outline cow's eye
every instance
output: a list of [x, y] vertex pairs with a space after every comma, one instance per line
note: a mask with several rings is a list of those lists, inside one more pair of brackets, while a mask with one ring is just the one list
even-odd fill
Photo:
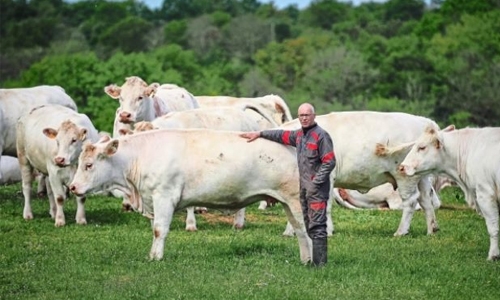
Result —
[[145, 98], [143, 96], [139, 96], [138, 99], [139, 100], [143, 100]]
[[419, 146], [418, 149], [418, 151], [424, 151], [426, 148], [426, 146]]
[[85, 170], [87, 171], [92, 169], [93, 165], [92, 163], [86, 163], [85, 166]]
[[75, 143], [77, 140], [78, 139], [74, 138], [71, 140], [71, 144]]

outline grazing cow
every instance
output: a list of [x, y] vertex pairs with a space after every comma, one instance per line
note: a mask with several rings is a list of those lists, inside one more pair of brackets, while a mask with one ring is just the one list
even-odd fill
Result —
[[2, 156], [2, 163], [0, 169], [0, 173], [1, 175], [0, 180], [0, 184], [9, 184], [16, 183], [21, 181], [21, 174], [19, 166], [19, 163], [16, 157], [8, 156]]
[[[407, 235], [417, 201], [425, 212], [427, 224], [427, 234], [431, 234], [439, 229], [435, 215], [434, 206], [438, 206], [439, 199], [433, 189], [428, 176], [417, 179], [410, 179], [398, 172], [398, 166], [403, 160], [406, 153], [397, 153], [391, 154], [383, 152], [382, 146], [391, 146], [413, 141], [429, 126], [437, 130], [438, 126], [435, 122], [429, 119], [404, 113], [390, 113], [363, 111], [354, 111], [350, 112], [336, 112], [324, 115], [318, 115], [315, 120], [323, 128], [328, 132], [333, 139], [337, 164], [331, 175], [335, 187], [357, 190], [364, 192], [384, 183], [390, 182], [394, 189], [397, 188], [403, 200], [402, 207], [402, 219], [394, 236]], [[279, 127], [283, 129], [293, 129], [301, 127], [297, 119]], [[328, 234], [334, 230], [330, 212], [328, 215]], [[283, 235], [294, 235], [289, 225]], [[327, 207], [331, 209], [331, 204]]]
[[409, 147], [411, 149], [399, 168], [402, 174], [411, 178], [418, 178], [431, 173], [438, 174], [444, 174], [455, 180], [465, 193], [468, 204], [476, 209], [484, 217], [490, 239], [490, 246], [487, 260], [495, 260], [500, 259], [500, 255], [498, 242], [499, 224], [500, 189], [500, 159], [498, 155], [500, 148], [500, 128], [468, 128], [455, 130], [454, 126], [450, 126], [440, 131], [431, 127], [414, 142], [389, 150], [393, 152], [402, 151], [406, 152]]
[[[293, 148], [262, 140], [249, 144], [238, 135], [242, 132], [234, 132], [203, 129], [165, 129], [143, 132], [85, 146], [79, 158], [79, 167], [69, 189], [77, 195], [118, 188], [128, 195], [135, 210], [152, 219], [154, 237], [150, 255], [150, 259], [162, 259], [164, 250], [164, 244], [174, 212], [190, 206], [201, 206], [213, 208], [240, 209], [265, 197], [273, 198], [282, 203], [289, 220], [293, 225], [298, 238], [301, 260], [305, 263], [311, 260], [311, 241], [306, 234], [299, 199], [298, 172], [295, 159], [296, 153]], [[162, 152], [159, 156], [158, 149]]]
[[[258, 106], [247, 105], [240, 108], [227, 107], [207, 108], [200, 108], [191, 110], [172, 112], [157, 118], [151, 122], [143, 121], [135, 124], [135, 131], [138, 132], [156, 129], [174, 129], [203, 128], [231, 131], [242, 131], [246, 132], [259, 130], [259, 126], [255, 119], [244, 111], [248, 108], [254, 110], [260, 114], [269, 122], [277, 125], [269, 115]], [[187, 208], [186, 226], [186, 230], [191, 231], [196, 231], [196, 220], [194, 212], [194, 207]], [[240, 229], [244, 227], [245, 213], [244, 207], [235, 214], [234, 224], [234, 228]], [[121, 134], [129, 132], [122, 129]], [[126, 199], [124, 202], [127, 205]]]
[[[44, 85], [27, 88], [0, 89], [0, 155], [17, 156], [16, 143], [16, 122], [20, 117], [38, 106], [46, 104], [58, 104], [69, 108], [77, 112], [77, 106], [70, 96], [65, 93], [64, 89], [59, 86], [51, 86]], [[0, 164], [1, 167], [1, 159]]]
[[196, 99], [185, 89], [173, 84], [166, 84], [160, 85], [156, 82], [149, 85], [143, 80], [137, 76], [127, 77], [124, 84], [120, 87], [115, 84], [106, 86], [104, 90], [108, 95], [114, 99], [118, 99], [120, 103], [119, 110], [116, 115], [119, 122], [126, 123], [133, 123], [141, 121], [151, 121], [157, 117], [172, 111], [180, 111], [199, 107]]
[[[48, 193], [50, 204], [50, 214], [55, 220], [55, 226], [65, 226], [65, 219], [63, 205], [67, 195], [67, 186], [73, 177], [83, 141], [97, 141], [100, 136], [87, 116], [76, 112], [66, 107], [58, 105], [45, 105], [36, 108], [19, 119], [17, 125], [17, 152], [22, 178], [22, 186], [25, 202], [23, 217], [28, 220], [33, 218], [31, 206], [32, 172], [36, 170], [48, 176]], [[76, 218], [77, 224], [86, 224], [84, 205], [85, 198], [77, 197], [78, 204]]]
[[261, 116], [263, 115], [254, 111], [256, 110], [250, 110], [246, 111], [259, 123], [261, 129], [267, 129], [275, 127], [275, 123], [280, 125], [293, 119], [289, 108], [285, 101], [280, 96], [270, 94], [265, 96], [252, 98], [241, 98], [226, 96], [196, 96], [198, 103], [201, 108], [218, 107], [226, 107], [224, 106], [239, 108], [239, 109], [244, 108], [249, 105], [259, 105], [269, 115], [276, 121], [272, 123]]

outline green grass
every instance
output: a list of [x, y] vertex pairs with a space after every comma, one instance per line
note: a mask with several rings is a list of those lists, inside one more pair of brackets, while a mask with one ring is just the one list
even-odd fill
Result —
[[67, 202], [65, 209], [67, 226], [55, 229], [53, 220], [48, 216], [48, 200], [33, 200], [34, 220], [26, 221], [22, 218], [23, 203], [19, 184], [0, 188], [0, 299], [292, 299], [497, 299], [500, 292], [500, 262], [486, 261], [489, 243], [484, 221], [477, 213], [467, 208], [459, 190], [450, 187], [441, 194], [444, 207], [436, 211], [441, 230], [433, 236], [427, 236], [423, 212], [415, 213], [409, 236], [396, 238], [392, 236], [398, 225], [401, 211], [352, 211], [335, 206], [333, 214], [337, 232], [329, 240], [329, 262], [324, 269], [316, 269], [304, 266], [300, 263], [297, 239], [281, 237], [287, 219], [279, 205], [263, 212], [256, 209], [257, 203], [248, 208], [246, 228], [238, 232], [231, 228], [231, 219], [213, 210], [208, 214], [198, 216], [198, 233], [184, 232], [184, 212], [177, 212], [165, 245], [165, 255], [163, 261], [148, 261], [148, 255], [152, 240], [149, 220], [136, 213], [120, 212], [121, 200], [105, 197], [89, 197], [86, 204], [88, 226], [75, 225], [75, 204], [73, 198]]

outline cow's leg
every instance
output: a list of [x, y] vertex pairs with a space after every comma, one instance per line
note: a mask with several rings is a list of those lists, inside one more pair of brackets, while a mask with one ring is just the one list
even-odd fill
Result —
[[291, 221], [287, 221], [287, 224], [285, 229], [283, 233], [281, 234], [284, 236], [286, 236], [291, 237], [295, 235], [295, 233], [294, 228], [290, 222]]
[[196, 208], [192, 207], [187, 207], [189, 208], [186, 208], [187, 215], [186, 216], [186, 231], [197, 231], [196, 220], [194, 210]]
[[328, 236], [332, 236], [334, 232], [334, 225], [332, 216], [332, 212], [333, 200], [331, 196], [327, 202], [327, 234]]
[[413, 180], [408, 178], [401, 183], [398, 180], [398, 190], [402, 199], [402, 217], [399, 226], [397, 230], [394, 234], [394, 236], [402, 236], [408, 234], [412, 218], [415, 211], [418, 197], [420, 196], [417, 188], [418, 180]]
[[424, 177], [419, 181], [418, 185], [420, 196], [418, 199], [418, 201], [425, 214], [427, 227], [427, 234], [430, 235], [439, 230], [439, 227], [436, 219], [435, 212], [435, 208], [432, 199], [437, 196], [428, 177]]
[[259, 205], [258, 209], [261, 210], [265, 210], [267, 207], [267, 201], [264, 200], [259, 202]]
[[51, 186], [49, 180], [48, 181], [46, 176], [45, 178], [45, 183], [47, 192], [47, 196], [49, 201], [49, 213], [52, 219], [55, 219], [56, 215], [57, 208], [55, 203], [54, 194]]
[[86, 218], [84, 205], [86, 200], [86, 196], [80, 197], [77, 196], [76, 198], [77, 204], [77, 210], [75, 218], [76, 223], [82, 225], [86, 225], [87, 223]]
[[283, 207], [288, 218], [289, 222], [294, 229], [296, 235], [297, 235], [299, 246], [300, 251], [300, 255], [302, 263], [306, 264], [310, 262], [312, 257], [312, 242], [308, 235], [307, 235], [301, 206], [298, 200], [292, 203], [283, 203]]
[[18, 158], [20, 166], [22, 182], [22, 189], [25, 202], [23, 212], [23, 218], [27, 220], [33, 219], [31, 204], [31, 200], [32, 184], [33, 179], [32, 175], [33, 169], [29, 163], [25, 155], [18, 153]]
[[245, 208], [242, 208], [236, 212], [234, 216], [234, 220], [233, 227], [236, 229], [241, 229], [244, 227], [245, 219]]
[[37, 182], [37, 196], [38, 198], [42, 198], [46, 196], [44, 195], [47, 195], [47, 186], [46, 176], [42, 174], [37, 174], [35, 178], [36, 178]]
[[65, 225], [65, 217], [63, 209], [64, 203], [66, 199], [66, 191], [65, 191], [63, 186], [58, 177], [59, 176], [50, 176], [50, 173], [48, 178], [52, 189], [53, 196], [55, 200], [56, 207], [55, 224], [56, 227], [60, 227]]
[[165, 240], [168, 234], [170, 225], [173, 217], [175, 206], [174, 208], [172, 197], [166, 197], [163, 199], [154, 199], [158, 197], [154, 197], [153, 202], [154, 212], [154, 218], [152, 221], [153, 236], [153, 240], [152, 247], [150, 253], [150, 260], [159, 260], [163, 258], [164, 250], [164, 246]]
[[500, 255], [498, 235], [499, 231], [499, 204], [498, 204], [495, 192], [489, 187], [484, 185], [482, 187], [481, 185], [477, 187], [477, 204], [485, 220], [489, 236], [490, 236], [490, 246], [488, 254], [488, 260], [496, 260], [500, 259]]

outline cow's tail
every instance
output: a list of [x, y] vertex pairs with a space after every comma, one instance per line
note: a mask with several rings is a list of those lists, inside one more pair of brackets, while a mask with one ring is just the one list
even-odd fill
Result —
[[244, 110], [249, 109], [253, 110], [259, 114], [263, 117], [273, 125], [273, 127], [278, 127], [279, 125], [276, 121], [263, 110], [257, 105], [249, 103], [245, 103], [245, 104], [241, 106], [241, 108], [244, 112]]

